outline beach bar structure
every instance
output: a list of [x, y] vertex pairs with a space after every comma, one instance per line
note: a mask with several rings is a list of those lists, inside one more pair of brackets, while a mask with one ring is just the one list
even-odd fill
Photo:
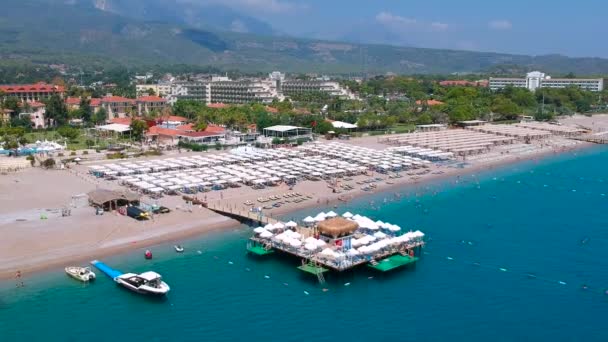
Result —
[[301, 264], [297, 269], [317, 276], [320, 282], [324, 281], [323, 273], [330, 271], [342, 272], [363, 265], [384, 272], [389, 271], [416, 262], [421, 254], [421, 249], [424, 244], [424, 234], [419, 231], [402, 232], [401, 227], [379, 221], [374, 221], [367, 217], [345, 213], [340, 217], [335, 212], [321, 213], [314, 217], [308, 217], [303, 220], [303, 226], [293, 222], [269, 224], [255, 228], [247, 248], [249, 252], [261, 256], [270, 254], [276, 251], [301, 259]]
[[139, 204], [140, 199], [140, 195], [129, 191], [122, 191], [103, 189], [97, 189], [88, 193], [89, 203], [93, 206], [100, 208], [106, 211], [115, 210], [119, 207], [134, 204]]
[[291, 140], [304, 139], [312, 139], [312, 128], [307, 128], [294, 126], [284, 125], [277, 125], [275, 126], [267, 127], [263, 129], [263, 135], [267, 137], [285, 139]]

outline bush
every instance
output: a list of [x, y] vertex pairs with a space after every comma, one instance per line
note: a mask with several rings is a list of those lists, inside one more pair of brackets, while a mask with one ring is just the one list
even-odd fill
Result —
[[90, 148], [91, 147], [94, 145], [94, 141], [89, 139], [88, 138], [85, 142], [86, 146]]
[[49, 158], [45, 160], [41, 163], [41, 166], [46, 169], [50, 169], [55, 167], [56, 163], [54, 159], [50, 158]]
[[62, 153], [58, 153], [58, 157], [62, 157], [65, 155]]
[[120, 152], [115, 152], [117, 153], [110, 153], [106, 155], [107, 159], [121, 159], [126, 158], [126, 155]]
[[75, 156], [76, 155], [76, 151], [71, 151], [70, 154], [70, 156]]
[[84, 150], [82, 153], [82, 155], [88, 155], [89, 154], [88, 150]]
[[206, 151], [208, 150], [208, 146], [206, 145], [194, 143], [184, 142], [185, 141], [181, 141], [178, 143], [178, 147], [188, 149], [195, 152], [199, 152]]
[[35, 159], [33, 155], [29, 155], [25, 158], [30, 161], [32, 167], [33, 165], [34, 167], [35, 161]]
[[215, 144], [215, 149], [219, 151], [220, 149], [221, 151], [222, 147], [221, 143], [217, 142]]

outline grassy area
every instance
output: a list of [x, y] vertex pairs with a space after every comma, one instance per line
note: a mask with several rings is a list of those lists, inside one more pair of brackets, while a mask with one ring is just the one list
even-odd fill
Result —
[[403, 124], [399, 123], [401, 124], [397, 124], [391, 127], [389, 130], [394, 132], [397, 133], [404, 133], [411, 132], [415, 130], [416, 126], [415, 124]]
[[[89, 148], [87, 145], [87, 140], [93, 141], [93, 148], [105, 149], [110, 145], [129, 142], [128, 137], [124, 138], [118, 137], [96, 137], [89, 132], [91, 131], [84, 129], [79, 129], [79, 136], [75, 139], [67, 142], [67, 146], [69, 150], [81, 150]], [[35, 131], [24, 134], [29, 143], [33, 143], [37, 141], [45, 141], [43, 140], [55, 141], [62, 143], [67, 140], [61, 136], [54, 130], [47, 131]]]

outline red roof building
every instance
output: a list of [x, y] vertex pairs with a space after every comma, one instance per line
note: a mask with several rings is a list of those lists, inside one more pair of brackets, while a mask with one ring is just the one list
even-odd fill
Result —
[[156, 96], [143, 96], [136, 99], [137, 110], [139, 115], [149, 114], [153, 112], [160, 112], [167, 107], [167, 100], [163, 98]]
[[0, 92], [6, 94], [3, 96], [13, 96], [18, 98], [22, 101], [39, 101], [43, 99], [47, 98], [54, 94], [58, 94], [63, 97], [65, 93], [65, 88], [62, 86], [47, 84], [43, 82], [33, 84], [11, 85], [0, 85]]
[[418, 100], [415, 102], [417, 105], [421, 105], [425, 104], [428, 106], [435, 106], [442, 105], [445, 103], [440, 101], [431, 99], [432, 100], [428, 100], [422, 101], [423, 100]]
[[122, 117], [126, 117], [126, 113], [130, 112], [133, 108], [135, 104], [135, 100], [119, 96], [109, 95], [100, 99], [101, 107], [105, 109], [107, 113], [109, 119]]

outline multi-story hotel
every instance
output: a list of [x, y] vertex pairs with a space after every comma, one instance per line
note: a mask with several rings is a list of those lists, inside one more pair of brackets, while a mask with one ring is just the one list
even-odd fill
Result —
[[535, 71], [527, 74], [525, 78], [489, 78], [489, 87], [493, 90], [498, 90], [510, 86], [529, 89], [530, 91], [534, 91], [538, 88], [564, 88], [574, 86], [590, 91], [598, 92], [603, 90], [603, 79], [599, 78], [600, 79], [552, 78], [539, 71]]
[[311, 80], [286, 80], [285, 75], [279, 72], [272, 72], [268, 78], [263, 78], [232, 80], [227, 77], [213, 77], [207, 81], [176, 83], [172, 85], [168, 101], [173, 104], [179, 99], [196, 100], [207, 104], [216, 103], [248, 103], [252, 102], [269, 103], [275, 99], [282, 101], [285, 97], [308, 92], [324, 92], [330, 95], [348, 99], [356, 98], [354, 94], [336, 82], [325, 79]]
[[35, 101], [40, 101], [49, 97], [54, 94], [59, 94], [62, 98], [65, 93], [65, 88], [62, 86], [46, 84], [47, 83], [41, 82], [34, 84], [6, 85], [0, 85], [0, 96], [11, 96], [16, 97], [22, 101], [28, 102]]
[[212, 82], [208, 84], [208, 94], [207, 103], [249, 103], [254, 102], [271, 103], [275, 98], [281, 100], [282, 96], [278, 92], [274, 82], [270, 80], [242, 80], [234, 81], [230, 80], [228, 81], [222, 81]]

